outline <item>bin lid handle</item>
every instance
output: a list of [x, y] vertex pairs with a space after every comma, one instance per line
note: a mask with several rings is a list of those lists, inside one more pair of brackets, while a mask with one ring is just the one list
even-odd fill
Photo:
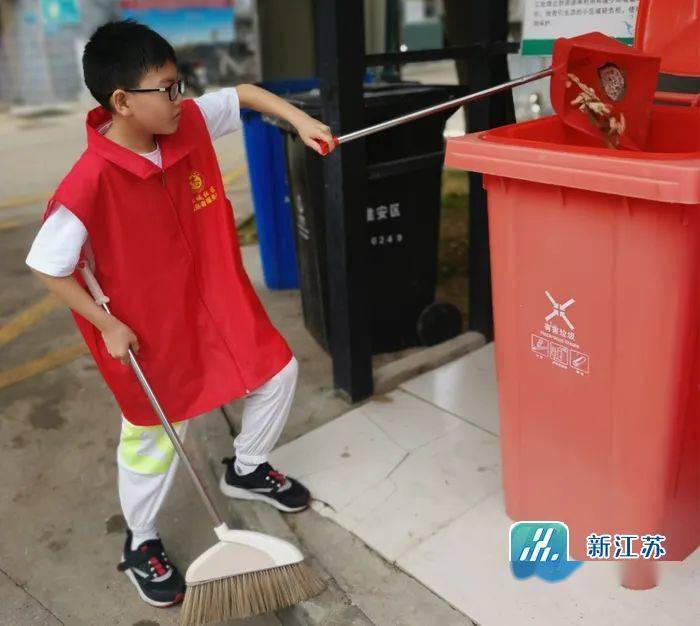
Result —
[[672, 104], [685, 105], [691, 107], [700, 107], [700, 93], [696, 94], [686, 93], [664, 92], [656, 92], [655, 96], [655, 100], [659, 102]]

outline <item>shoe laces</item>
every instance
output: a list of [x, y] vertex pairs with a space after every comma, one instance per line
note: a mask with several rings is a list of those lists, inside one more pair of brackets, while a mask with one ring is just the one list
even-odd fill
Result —
[[[164, 551], [161, 551], [160, 555], [154, 555], [149, 558], [148, 561], [151, 572], [157, 577], [165, 576], [172, 568], [172, 566]], [[142, 552], [147, 552], [149, 548], [145, 545], [143, 545], [138, 549]]]
[[285, 475], [275, 470], [272, 469], [268, 471], [267, 476], [281, 487], [285, 484], [287, 480]]

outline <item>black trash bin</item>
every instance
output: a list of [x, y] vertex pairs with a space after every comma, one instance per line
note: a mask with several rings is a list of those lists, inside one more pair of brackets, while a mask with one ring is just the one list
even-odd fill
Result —
[[[367, 255], [372, 353], [390, 352], [421, 344], [430, 345], [457, 335], [461, 330], [461, 315], [454, 306], [435, 303], [441, 195], [441, 178], [444, 156], [443, 132], [446, 121], [453, 112], [447, 110], [366, 138], [367, 207], [363, 209], [367, 234], [363, 241], [351, 242], [354, 253]], [[325, 181], [321, 157], [306, 147], [296, 134], [281, 121], [277, 124], [286, 131], [285, 143], [289, 184], [294, 216], [299, 274], [305, 325], [318, 342], [328, 351], [328, 279], [326, 270], [325, 205], [324, 184], [334, 185], [334, 181]], [[364, 125], [371, 125], [461, 95], [455, 87], [399, 83], [366, 86], [364, 96], [365, 112]], [[322, 118], [320, 93], [314, 90], [286, 97], [288, 101], [318, 119]]]

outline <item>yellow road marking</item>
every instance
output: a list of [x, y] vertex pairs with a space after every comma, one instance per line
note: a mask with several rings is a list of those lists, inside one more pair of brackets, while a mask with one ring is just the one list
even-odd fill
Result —
[[41, 220], [38, 217], [34, 216], [30, 218], [22, 218], [14, 219], [0, 220], [0, 232], [13, 229], [19, 227], [33, 223], [34, 223], [38, 226]]
[[[47, 191], [38, 193], [22, 195], [10, 197], [0, 201], [0, 211], [16, 208], [39, 203], [46, 203], [53, 193]], [[224, 187], [228, 186], [242, 177], [247, 171], [246, 165], [240, 165], [223, 174]]]
[[50, 352], [38, 358], [11, 369], [0, 372], [0, 390], [32, 377], [38, 374], [43, 373], [64, 364], [71, 362], [80, 356], [88, 352], [87, 346], [82, 342], [76, 343]]
[[238, 166], [227, 172], [222, 175], [224, 187], [227, 187], [241, 178], [247, 173], [247, 168], [244, 164]]
[[40, 203], [40, 202], [45, 203], [52, 194], [49, 192], [41, 192], [39, 193], [13, 196], [0, 201], [0, 211]]
[[0, 346], [4, 345], [33, 325], [59, 305], [61, 303], [52, 295], [48, 295], [21, 311], [0, 327]]

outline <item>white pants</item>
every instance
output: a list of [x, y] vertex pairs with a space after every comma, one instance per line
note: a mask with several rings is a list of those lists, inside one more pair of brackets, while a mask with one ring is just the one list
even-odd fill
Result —
[[[155, 535], [156, 517], [172, 484], [179, 459], [168, 437], [161, 425], [144, 427], [131, 424], [122, 416], [121, 435], [117, 451], [119, 496], [124, 517], [129, 528], [137, 535]], [[269, 454], [277, 443], [287, 419], [292, 403], [297, 381], [298, 364], [295, 357], [276, 375], [244, 398], [241, 433], [233, 441], [235, 455], [244, 465], [256, 465], [266, 462]], [[181, 440], [185, 437], [188, 421], [173, 424]]]

